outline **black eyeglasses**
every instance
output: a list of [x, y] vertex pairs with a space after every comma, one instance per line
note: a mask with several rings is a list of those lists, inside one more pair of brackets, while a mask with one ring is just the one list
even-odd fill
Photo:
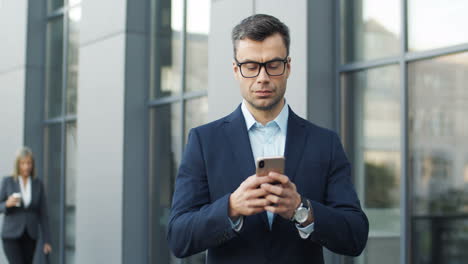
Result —
[[284, 74], [288, 57], [282, 59], [276, 59], [262, 63], [251, 61], [241, 63], [235, 58], [234, 58], [240, 70], [241, 74], [244, 78], [252, 78], [257, 77], [260, 73], [262, 66], [265, 68], [266, 72], [269, 76], [280, 76]]

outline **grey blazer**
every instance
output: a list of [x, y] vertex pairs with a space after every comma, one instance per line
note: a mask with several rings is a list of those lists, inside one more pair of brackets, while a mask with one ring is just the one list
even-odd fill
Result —
[[50, 243], [50, 234], [48, 221], [48, 217], [44, 186], [41, 180], [37, 178], [33, 178], [31, 181], [31, 202], [28, 208], [25, 208], [22, 201], [20, 207], [16, 207], [6, 208], [6, 201], [11, 194], [15, 192], [20, 192], [19, 180], [15, 180], [12, 176], [3, 177], [0, 190], [0, 212], [5, 214], [2, 228], [1, 237], [9, 239], [19, 238], [26, 229], [31, 238], [38, 240], [39, 234], [39, 225], [41, 229], [43, 239], [45, 243]]

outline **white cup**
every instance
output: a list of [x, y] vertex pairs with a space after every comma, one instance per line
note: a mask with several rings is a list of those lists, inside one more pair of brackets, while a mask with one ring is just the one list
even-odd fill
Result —
[[[21, 199], [21, 193], [13, 193], [12, 195], [14, 198]], [[21, 200], [19, 200], [16, 205], [16, 207], [20, 207], [21, 205]]]

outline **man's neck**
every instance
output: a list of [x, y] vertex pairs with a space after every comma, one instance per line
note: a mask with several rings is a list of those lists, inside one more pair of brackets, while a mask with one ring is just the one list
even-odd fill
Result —
[[257, 122], [259, 122], [263, 125], [265, 125], [269, 122], [275, 119], [279, 114], [283, 108], [285, 103], [284, 97], [280, 102], [271, 109], [269, 110], [261, 110], [257, 109], [251, 105], [247, 101], [246, 104], [247, 108], [250, 112]]

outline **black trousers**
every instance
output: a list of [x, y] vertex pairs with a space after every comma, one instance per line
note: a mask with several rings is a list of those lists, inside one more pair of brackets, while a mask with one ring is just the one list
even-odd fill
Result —
[[16, 239], [2, 239], [4, 252], [8, 260], [9, 264], [32, 264], [34, 256], [36, 245], [36, 240], [32, 239], [28, 234], [26, 229], [22, 236]]

